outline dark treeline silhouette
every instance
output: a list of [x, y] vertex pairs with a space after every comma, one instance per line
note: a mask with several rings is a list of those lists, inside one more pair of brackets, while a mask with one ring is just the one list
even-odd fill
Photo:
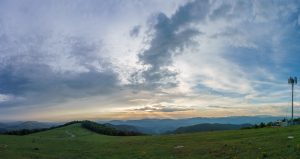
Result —
[[26, 135], [30, 134], [44, 131], [52, 129], [50, 128], [43, 128], [41, 129], [26, 129], [16, 130], [4, 132], [1, 134], [10, 135]]
[[126, 131], [117, 129], [106, 124], [99, 124], [95, 122], [89, 121], [83, 121], [82, 123], [82, 127], [97, 133], [105, 135], [118, 136], [130, 136], [145, 135], [141, 133], [140, 132], [130, 131]]
[[253, 126], [241, 128], [242, 129], [255, 129], [268, 127], [281, 126], [275, 123], [277, 122], [271, 122], [265, 123], [261, 122], [260, 124], [254, 124]]

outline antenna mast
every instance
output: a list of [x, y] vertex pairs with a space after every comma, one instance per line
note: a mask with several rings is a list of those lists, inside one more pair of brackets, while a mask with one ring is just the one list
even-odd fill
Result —
[[294, 85], [297, 84], [297, 77], [292, 78], [294, 77], [290, 77], [288, 80], [288, 84], [291, 84], [292, 88], [292, 126], [294, 123], [294, 118], [293, 120], [294, 116], [294, 109], [293, 111], [294, 105], [293, 106], [294, 96]]

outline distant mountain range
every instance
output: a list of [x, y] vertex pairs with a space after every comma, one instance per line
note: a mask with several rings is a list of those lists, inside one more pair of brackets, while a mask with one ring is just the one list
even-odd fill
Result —
[[134, 126], [128, 125], [114, 125], [109, 123], [105, 123], [104, 125], [110, 127], [112, 127], [118, 130], [132, 132], [140, 132], [139, 129]]
[[209, 123], [206, 123], [202, 124], [198, 124], [190, 126], [180, 127], [173, 131], [165, 133], [168, 134], [172, 134], [189, 133], [202, 132], [213, 131], [230, 130], [235, 130], [240, 129], [245, 127], [249, 127], [253, 125], [249, 124], [243, 124], [239, 125], [231, 124], [223, 124], [215, 123], [213, 124]]
[[27, 129], [31, 130], [29, 129], [34, 129], [49, 128], [53, 126], [59, 125], [56, 123], [39, 122], [35, 121], [27, 121], [25, 122], [12, 122], [4, 123], [0, 123], [0, 132], [11, 131], [16, 130]]
[[[152, 119], [130, 120], [124, 120], [102, 121], [97, 121], [98, 123], [107, 124], [113, 124], [109, 126], [122, 130], [138, 132], [149, 134], [162, 134], [167, 132], [174, 131], [180, 127], [184, 127], [199, 124], [216, 124], [214, 123], [223, 124], [230, 124], [234, 125], [249, 124], [258, 124], [262, 122], [266, 123], [268, 122], [275, 121], [279, 119], [283, 119], [285, 117], [273, 116], [233, 116], [229, 117], [222, 117], [206, 118], [200, 117], [196, 118], [174, 119]], [[0, 132], [10, 131], [24, 129], [34, 129], [49, 128], [53, 126], [56, 126], [64, 123], [58, 123], [30, 121], [24, 122], [10, 122], [0, 123]], [[205, 125], [200, 126], [204, 127]]]
[[164, 133], [169, 131], [173, 131], [180, 127], [189, 126], [197, 124], [209, 123], [230, 124], [238, 125], [245, 124], [258, 124], [262, 122], [266, 123], [268, 122], [275, 121], [279, 119], [283, 119], [285, 117], [275, 116], [232, 116], [228, 117], [220, 117], [206, 118], [200, 117], [196, 118], [174, 119], [152, 119], [130, 120], [123, 120], [103, 121], [99, 121], [97, 122], [104, 123], [109, 123], [115, 125], [130, 125], [136, 127], [137, 130], [144, 133], [153, 134], [159, 134]]

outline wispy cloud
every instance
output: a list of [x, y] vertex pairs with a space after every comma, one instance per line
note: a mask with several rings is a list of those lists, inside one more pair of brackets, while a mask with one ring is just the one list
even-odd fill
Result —
[[191, 107], [183, 106], [165, 106], [157, 104], [155, 105], [147, 106], [131, 109], [128, 110], [133, 111], [138, 111], [136, 112], [140, 111], [153, 112], [171, 112], [186, 111], [195, 110]]

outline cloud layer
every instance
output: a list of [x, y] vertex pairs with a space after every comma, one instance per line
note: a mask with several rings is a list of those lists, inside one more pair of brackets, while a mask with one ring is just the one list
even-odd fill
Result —
[[47, 120], [53, 118], [53, 114], [72, 114], [79, 118], [90, 115], [94, 117], [101, 116], [112, 117], [124, 112], [124, 118], [129, 117], [131, 113], [139, 113], [147, 117], [150, 113], [168, 114], [169, 117], [249, 115], [261, 114], [286, 115], [289, 98], [289, 88], [285, 79], [291, 75], [299, 76], [299, 32], [300, 5], [298, 1], [219, 1], [209, 0], [175, 1], [98, 1], [88, 0], [40, 2], [36, 0], [19, 1], [0, 1], [0, 119], [29, 118], [37, 113], [43, 114]]

